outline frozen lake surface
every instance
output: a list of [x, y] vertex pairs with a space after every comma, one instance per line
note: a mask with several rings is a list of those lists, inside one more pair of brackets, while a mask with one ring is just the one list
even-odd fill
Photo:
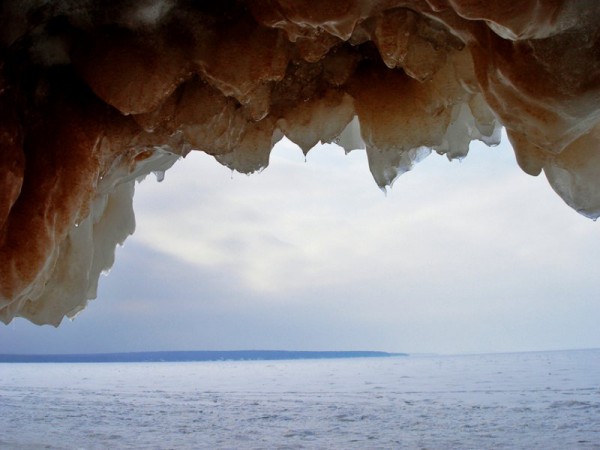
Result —
[[35, 449], [119, 448], [294, 449], [298, 448], [357, 449], [458, 449], [463, 448], [600, 449], [600, 350], [479, 355], [276, 361], [241, 361], [158, 363], [76, 363], [0, 364], [0, 448]]

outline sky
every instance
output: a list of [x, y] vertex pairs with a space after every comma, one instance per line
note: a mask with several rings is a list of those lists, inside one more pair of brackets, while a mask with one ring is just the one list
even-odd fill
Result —
[[60, 327], [36, 326], [20, 318], [0, 328], [0, 353], [82, 353], [173, 350], [285, 349], [292, 350], [376, 350], [396, 352], [451, 354], [589, 348], [600, 347], [600, 303], [599, 224], [575, 213], [553, 192], [543, 175], [534, 178], [521, 172], [505, 136], [501, 145], [491, 148], [473, 142], [467, 159], [452, 162], [434, 153], [398, 179], [391, 190], [382, 194], [370, 175], [365, 151], [356, 150], [347, 155], [336, 145], [315, 147], [305, 158], [298, 147], [286, 140], [275, 146], [268, 169], [251, 176], [234, 173], [203, 153], [194, 152], [170, 169], [160, 184], [151, 176], [137, 186], [135, 200], [137, 231], [117, 252], [117, 260], [109, 275], [101, 278], [99, 295], [74, 321], [64, 320]]

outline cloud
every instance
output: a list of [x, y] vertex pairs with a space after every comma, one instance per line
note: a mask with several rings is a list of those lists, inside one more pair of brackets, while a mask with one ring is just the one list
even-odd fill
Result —
[[249, 177], [232, 173], [201, 153], [193, 154], [166, 174], [165, 182], [145, 181], [138, 187], [135, 200], [138, 229], [119, 252], [111, 275], [100, 282], [100, 296], [80, 317], [57, 330], [30, 326], [21, 321], [0, 331], [0, 351], [35, 348], [58, 351], [102, 351], [159, 349], [287, 348], [292, 349], [366, 349], [453, 352], [600, 346], [600, 332], [593, 319], [600, 313], [596, 290], [599, 277], [597, 225], [573, 212], [548, 189], [546, 180], [521, 174], [507, 145], [491, 149], [475, 145], [465, 162], [451, 162], [435, 153], [399, 179], [385, 197], [370, 178], [365, 153], [357, 150], [348, 155], [335, 146], [322, 146], [305, 156], [291, 144], [285, 143], [272, 154], [270, 166], [263, 173]]

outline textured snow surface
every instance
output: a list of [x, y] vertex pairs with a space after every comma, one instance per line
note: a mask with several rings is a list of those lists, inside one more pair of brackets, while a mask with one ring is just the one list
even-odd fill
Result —
[[0, 414], [3, 432], [0, 436], [1, 448], [99, 449], [112, 448], [142, 448], [255, 449], [259, 448], [430, 449], [518, 448], [537, 449], [597, 449], [600, 417], [600, 388], [597, 375], [600, 368], [600, 350], [440, 357], [418, 357], [321, 360], [176, 363], [26, 364], [0, 364]]
[[522, 169], [533, 176], [544, 171], [553, 189], [573, 208], [590, 219], [600, 216], [600, 1], [514, 0], [499, 2], [468, 0], [355, 0], [346, 2], [295, 0], [196, 2], [169, 0], [120, 1], [68, 0], [63, 1], [7, 0], [0, 7], [0, 261], [0, 319], [9, 323], [17, 314], [38, 323], [59, 324], [64, 315], [73, 316], [95, 295], [98, 275], [112, 265], [115, 247], [134, 231], [131, 203], [135, 180], [155, 171], [159, 179], [175, 160], [193, 150], [202, 150], [233, 170], [250, 173], [266, 168], [273, 145], [285, 135], [306, 153], [320, 142], [336, 142], [348, 151], [364, 147], [375, 182], [383, 189], [433, 151], [458, 159], [466, 157], [473, 139], [497, 145], [504, 125]]

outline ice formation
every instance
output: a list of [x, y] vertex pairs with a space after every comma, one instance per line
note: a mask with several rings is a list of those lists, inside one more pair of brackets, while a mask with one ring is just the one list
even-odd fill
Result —
[[473, 138], [491, 145], [498, 143], [500, 126], [505, 126], [522, 170], [534, 176], [544, 172], [554, 190], [573, 208], [592, 219], [600, 215], [600, 2], [596, 0], [229, 0], [206, 2], [183, 0], [6, 0], [0, 4], [0, 262], [0, 319], [7, 323], [18, 315], [40, 324], [59, 324], [63, 317], [76, 315], [95, 294], [99, 274], [111, 266], [115, 249], [134, 229], [132, 202], [135, 180], [151, 172], [162, 172], [193, 148], [213, 155], [221, 163], [246, 174], [267, 166], [271, 148], [284, 134], [307, 152], [319, 142], [337, 142], [348, 150], [366, 146], [370, 169], [379, 187], [387, 186], [433, 150], [454, 159], [466, 156]]

